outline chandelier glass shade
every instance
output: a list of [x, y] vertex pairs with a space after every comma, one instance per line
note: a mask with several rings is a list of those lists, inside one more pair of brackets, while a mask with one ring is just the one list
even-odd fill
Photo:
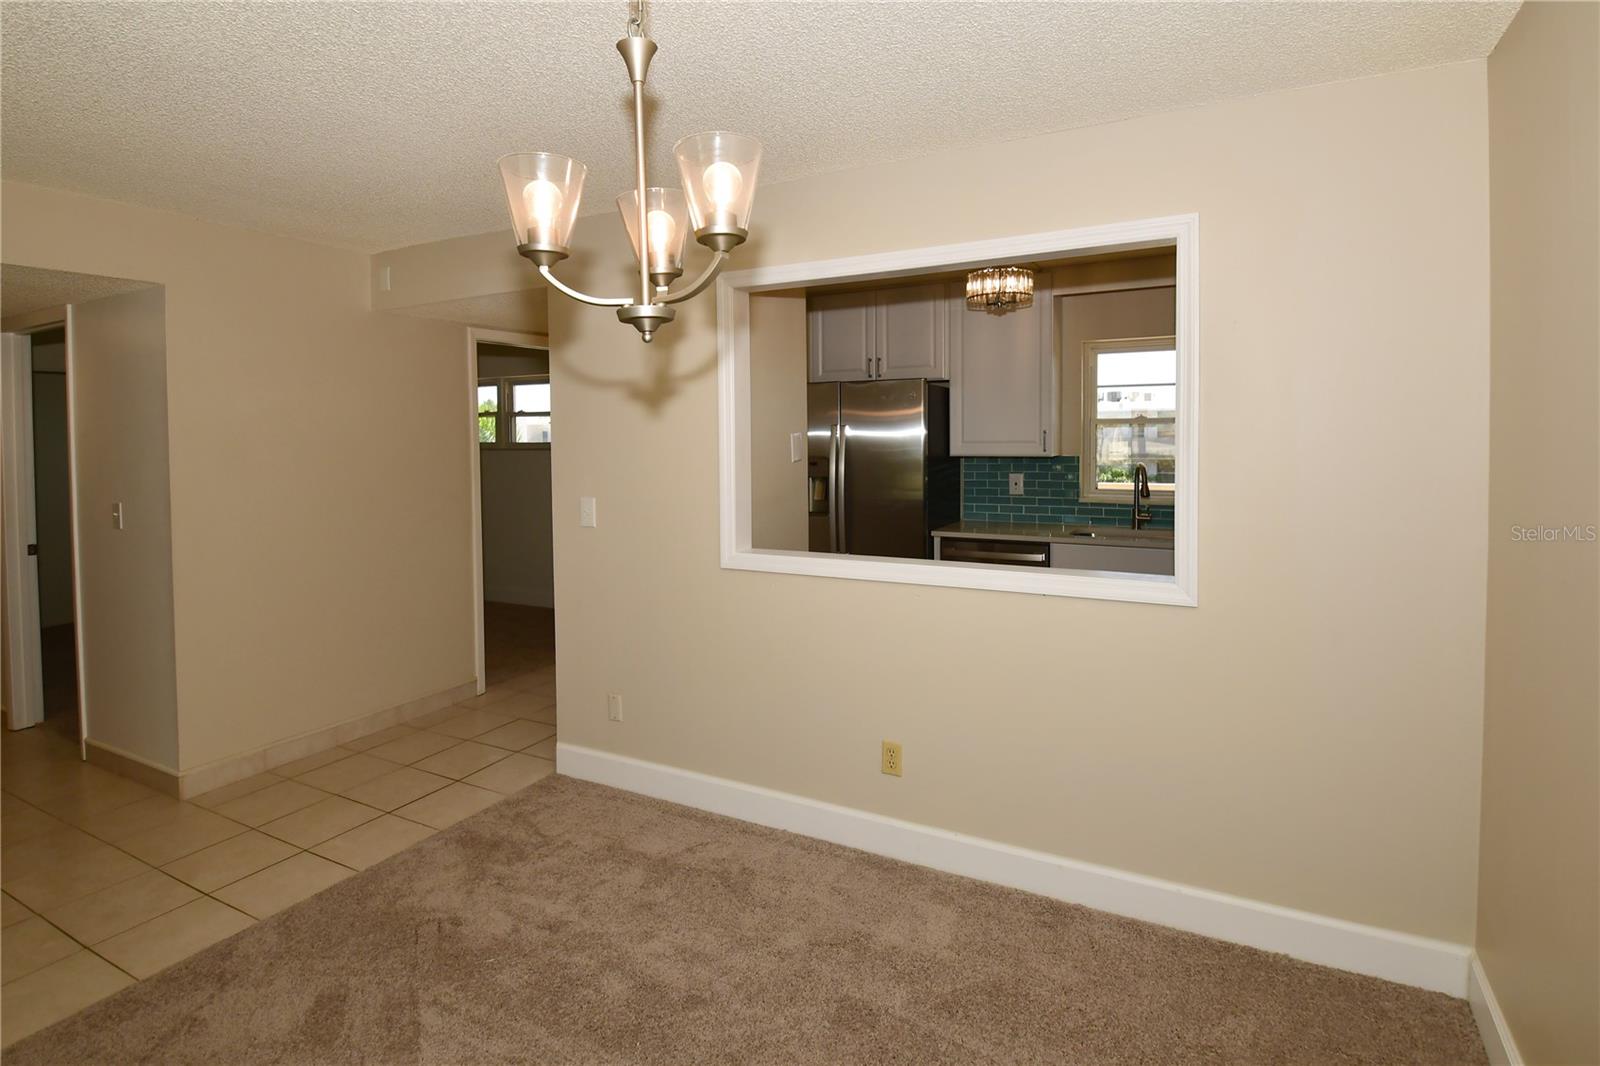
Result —
[[966, 303], [969, 310], [992, 311], [1031, 307], [1034, 294], [1034, 271], [1020, 267], [994, 267], [969, 272], [966, 283]]
[[507, 196], [515, 235], [519, 245], [564, 249], [568, 246], [577, 215], [587, 171], [584, 165], [566, 157], [543, 152], [509, 154], [500, 159], [499, 165]]
[[754, 196], [762, 149], [761, 144], [752, 138], [728, 132], [710, 132], [688, 136], [679, 141], [674, 149], [687, 198], [690, 215], [695, 229], [724, 231], [747, 230]]
[[646, 255], [652, 283], [658, 288], [665, 288], [682, 273], [683, 254], [689, 227], [685, 196], [681, 190], [652, 187], [645, 190], [645, 228], [648, 250], [642, 250], [639, 224], [638, 191], [634, 190], [619, 196], [617, 201], [635, 256]]
[[[731, 250], [746, 240], [762, 151], [759, 141], [735, 133], [709, 132], [684, 137], [674, 148], [683, 189], [647, 185], [643, 87], [657, 45], [643, 33], [643, 0], [636, 0], [639, 12], [629, 20], [629, 33], [615, 45], [624, 61], [633, 90], [635, 188], [617, 199], [638, 264], [638, 297], [596, 297], [571, 288], [556, 278], [551, 267], [568, 257], [586, 174], [583, 163], [545, 152], [515, 153], [502, 157], [499, 163], [519, 253], [533, 262], [548, 283], [564, 295], [592, 305], [614, 307], [619, 319], [636, 327], [645, 342], [676, 316], [672, 306], [704, 291], [720, 272]], [[698, 243], [712, 251], [711, 261], [698, 277], [678, 292], [669, 291], [670, 284], [682, 274], [685, 241], [691, 229]]]

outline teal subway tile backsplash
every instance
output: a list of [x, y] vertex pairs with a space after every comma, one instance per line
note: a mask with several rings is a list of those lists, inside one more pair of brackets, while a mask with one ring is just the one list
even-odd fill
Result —
[[[962, 459], [962, 519], [1044, 524], [1128, 525], [1130, 505], [1079, 501], [1079, 462], [1076, 456], [1053, 457], [966, 457]], [[1173, 529], [1175, 515], [1171, 506], [1151, 505], [1149, 528]], [[1009, 496], [1009, 474], [1020, 473], [1024, 476], [1024, 495]]]

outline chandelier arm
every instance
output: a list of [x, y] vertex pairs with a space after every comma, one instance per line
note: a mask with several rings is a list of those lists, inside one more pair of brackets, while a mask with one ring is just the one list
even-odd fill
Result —
[[571, 298], [590, 305], [606, 307], [620, 307], [629, 306], [632, 301], [628, 298], [613, 298], [593, 297], [572, 288], [562, 282], [554, 276], [548, 265], [538, 265], [538, 272], [556, 289]]
[[729, 258], [729, 252], [716, 250], [711, 261], [699, 277], [686, 288], [678, 292], [661, 294], [656, 295], [656, 302], [660, 304], [670, 304], [684, 301], [697, 295], [704, 290], [714, 281]]

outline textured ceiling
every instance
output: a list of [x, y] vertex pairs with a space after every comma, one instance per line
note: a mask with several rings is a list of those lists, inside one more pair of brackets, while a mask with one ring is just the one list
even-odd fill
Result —
[[147, 287], [153, 283], [133, 280], [44, 269], [3, 263], [0, 267], [0, 317], [10, 317], [87, 301]]
[[[631, 179], [628, 85], [612, 43], [624, 30], [626, 3], [192, 3], [8, 2], [1, 5], [3, 175], [362, 250], [378, 250], [493, 229], [507, 222], [494, 162], [504, 152], [540, 148], [574, 156], [591, 167], [584, 214], [609, 209]], [[650, 8], [650, 33], [662, 46], [651, 74], [653, 175], [666, 176], [671, 142], [690, 132], [728, 128], [765, 141], [764, 182], [1124, 118], [1228, 97], [1486, 56], [1515, 12], [1515, 3], [1335, 3], [719, 2], [660, 0]]]

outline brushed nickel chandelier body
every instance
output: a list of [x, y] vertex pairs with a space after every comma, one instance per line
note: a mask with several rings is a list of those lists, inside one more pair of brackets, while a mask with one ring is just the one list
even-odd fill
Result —
[[[645, 343], [676, 315], [672, 306], [704, 292], [722, 269], [732, 249], [746, 240], [762, 149], [755, 139], [727, 132], [706, 132], [682, 138], [674, 148], [683, 189], [647, 185], [643, 86], [657, 46], [644, 32], [644, 0], [637, 0], [637, 12], [630, 14], [627, 35], [616, 43], [632, 86], [636, 189], [617, 198], [639, 266], [638, 297], [595, 297], [571, 288], [553, 275], [552, 267], [568, 256], [587, 168], [571, 158], [542, 152], [509, 154], [498, 160], [520, 254], [529, 259], [554, 289], [582, 303], [616, 308], [618, 319], [636, 327]], [[692, 227], [697, 242], [713, 251], [712, 259], [700, 276], [677, 292], [668, 290], [681, 274], [686, 235]]]

